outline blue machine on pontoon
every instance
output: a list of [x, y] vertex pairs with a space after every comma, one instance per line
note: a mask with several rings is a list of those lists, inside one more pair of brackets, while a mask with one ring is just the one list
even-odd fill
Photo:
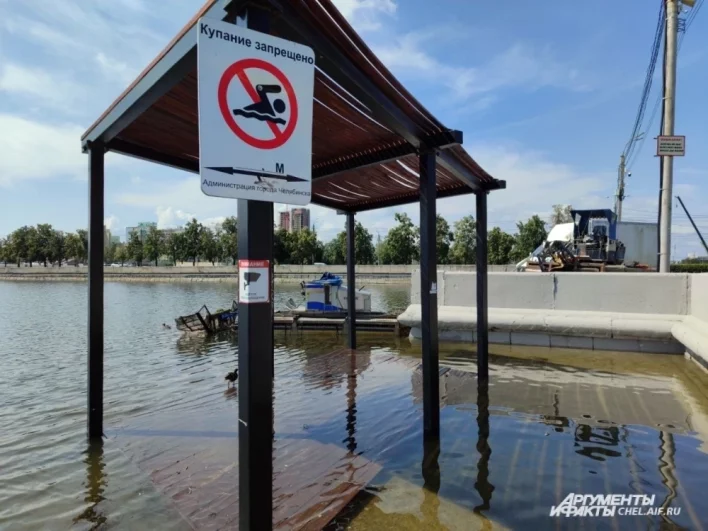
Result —
[[[341, 277], [327, 272], [325, 272], [320, 279], [302, 283], [306, 300], [306, 305], [305, 309], [309, 311], [322, 311], [333, 312], [346, 311], [347, 307], [347, 287], [343, 285], [343, 281]], [[370, 293], [360, 290], [356, 292], [356, 311], [371, 311], [371, 302]]]

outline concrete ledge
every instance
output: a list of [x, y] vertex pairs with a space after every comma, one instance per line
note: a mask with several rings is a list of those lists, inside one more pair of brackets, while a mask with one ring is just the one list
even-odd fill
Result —
[[672, 328], [672, 334], [675, 339], [685, 346], [686, 349], [692, 357], [699, 358], [702, 365], [708, 365], [708, 323], [702, 321], [692, 316], [687, 316], [682, 322], [674, 324]]
[[[672, 327], [684, 319], [683, 315], [659, 314], [648, 315], [642, 314], [577, 311], [509, 309], [489, 308], [489, 333], [500, 332], [515, 334], [532, 333], [546, 334], [550, 336], [564, 336], [615, 339], [650, 340], [673, 341]], [[476, 308], [453, 306], [446, 306], [438, 308], [438, 328], [441, 333], [449, 331], [475, 331], [477, 321]], [[421, 328], [421, 307], [418, 303], [408, 306], [405, 312], [398, 317], [399, 323], [412, 328]], [[514, 341], [512, 335], [509, 342]]]

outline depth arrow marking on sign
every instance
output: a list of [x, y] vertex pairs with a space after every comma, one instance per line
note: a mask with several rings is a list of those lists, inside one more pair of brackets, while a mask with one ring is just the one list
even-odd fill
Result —
[[231, 175], [238, 174], [252, 176], [260, 178], [266, 178], [283, 180], [289, 182], [305, 182], [306, 179], [287, 174], [285, 175], [273, 172], [265, 171], [254, 171], [240, 168], [230, 167], [206, 167], [208, 169]]

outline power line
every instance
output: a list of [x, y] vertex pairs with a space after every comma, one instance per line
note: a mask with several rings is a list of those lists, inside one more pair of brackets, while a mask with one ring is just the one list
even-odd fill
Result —
[[654, 37], [651, 48], [649, 64], [647, 68], [644, 84], [639, 105], [631, 134], [623, 152], [626, 158], [629, 159], [634, 149], [636, 138], [640, 132], [643, 121], [648, 99], [653, 81], [656, 64], [661, 46], [661, 42], [664, 31], [665, 19], [664, 0], [659, 0], [660, 5]]
[[[684, 29], [679, 39], [677, 53], [681, 50], [682, 43], [687, 31], [695, 19], [705, 0], [699, 0], [686, 18]], [[645, 130], [651, 129], [655, 119], [658, 110], [662, 101], [662, 91], [657, 96], [654, 106]], [[643, 135], [639, 141], [638, 146], [632, 157], [627, 163], [628, 172], [632, 168], [633, 164], [637, 159], [643, 148], [646, 135]]]

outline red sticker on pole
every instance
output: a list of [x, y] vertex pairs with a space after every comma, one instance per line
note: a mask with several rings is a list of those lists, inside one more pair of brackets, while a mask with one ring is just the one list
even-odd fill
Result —
[[[236, 136], [249, 145], [261, 149], [273, 149], [284, 145], [291, 136], [296, 127], [298, 118], [298, 105], [293, 87], [282, 71], [267, 61], [252, 58], [238, 61], [229, 66], [224, 72], [218, 85], [218, 102], [221, 113], [227, 125]], [[263, 138], [259, 138], [245, 131], [236, 118], [243, 120], [256, 120], [266, 123], [273, 136]], [[237, 83], [253, 102], [242, 107], [231, 108], [228, 99], [229, 89], [233, 83]], [[263, 79], [263, 71], [274, 78], [271, 83], [260, 83], [253, 85], [246, 70], [262, 71], [257, 74]]]
[[256, 303], [269, 303], [271, 283], [270, 278], [270, 264], [269, 260], [251, 260], [243, 259], [239, 261], [239, 302], [247, 304]]

